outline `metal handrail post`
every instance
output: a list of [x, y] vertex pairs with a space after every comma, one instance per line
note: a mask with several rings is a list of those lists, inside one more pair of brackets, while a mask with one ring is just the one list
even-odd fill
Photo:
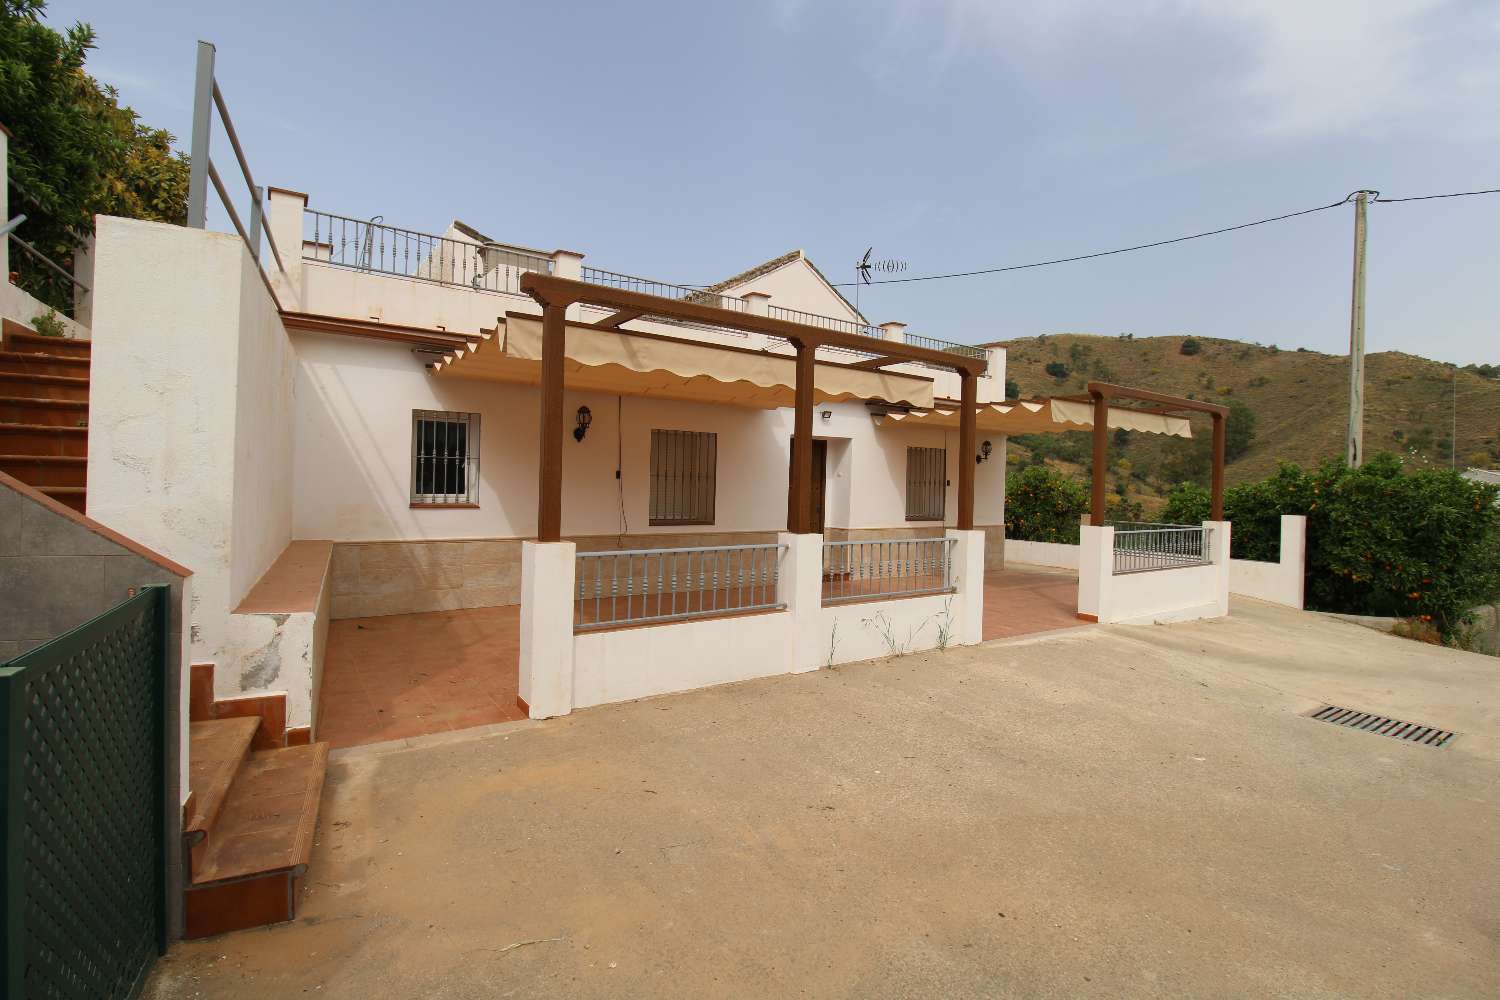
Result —
[[208, 167], [212, 109], [215, 48], [212, 43], [200, 40], [198, 44], [190, 152], [190, 173], [186, 225], [192, 228], [205, 229], [208, 186]]

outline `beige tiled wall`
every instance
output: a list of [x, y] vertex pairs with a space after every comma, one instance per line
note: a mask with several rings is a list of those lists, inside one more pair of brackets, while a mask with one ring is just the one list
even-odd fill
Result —
[[[340, 619], [506, 605], [520, 603], [521, 565], [521, 539], [477, 539], [473, 540], [365, 542], [334, 543], [332, 617]], [[581, 552], [627, 549], [716, 546], [775, 543], [776, 532], [705, 532], [691, 533], [590, 536], [572, 538]], [[881, 529], [827, 529], [826, 537], [833, 540], [869, 540], [885, 538], [942, 537], [945, 529], [938, 525]], [[986, 566], [993, 568], [1003, 562], [1003, 527], [986, 528]]]
[[462, 540], [440, 541], [335, 543], [333, 554], [333, 618], [338, 619], [504, 605], [520, 603], [521, 540]]

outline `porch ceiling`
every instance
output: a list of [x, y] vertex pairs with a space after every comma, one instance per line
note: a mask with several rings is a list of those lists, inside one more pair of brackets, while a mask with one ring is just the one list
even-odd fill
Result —
[[[1045, 399], [980, 405], [977, 410], [976, 425], [978, 430], [1008, 435], [1062, 432], [1093, 428], [1092, 404], [1083, 401], [1049, 398]], [[1123, 407], [1109, 407], [1107, 427], [1190, 438], [1192, 429], [1186, 417]], [[900, 426], [959, 427], [959, 411], [955, 408], [940, 407], [919, 412], [885, 414], [880, 422], [900, 422]]]
[[[795, 357], [721, 345], [568, 323], [563, 379], [568, 389], [770, 409], [795, 405], [796, 367]], [[431, 366], [437, 376], [536, 385], [540, 380], [543, 324], [539, 317], [509, 313], [499, 335], [472, 348], [451, 352]], [[929, 408], [934, 404], [931, 379], [820, 362], [815, 365], [814, 397], [817, 402], [869, 399]]]

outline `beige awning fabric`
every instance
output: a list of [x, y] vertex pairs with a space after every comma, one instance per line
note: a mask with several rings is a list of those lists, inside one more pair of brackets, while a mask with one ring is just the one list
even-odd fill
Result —
[[[1009, 435], [1057, 432], [1093, 428], [1093, 408], [1090, 402], [1059, 399], [983, 404], [977, 407], [976, 430]], [[1189, 420], [1185, 417], [1169, 416], [1120, 407], [1109, 407], [1108, 427], [1188, 438], [1192, 436]], [[896, 422], [901, 426], [959, 427], [958, 409], [939, 408], [918, 412], [886, 414], [882, 420]]]
[[[710, 402], [770, 409], [794, 405], [795, 363], [790, 356], [704, 343], [568, 324], [566, 345], [565, 384], [569, 389], [645, 396], [695, 402]], [[511, 313], [495, 336], [471, 350], [455, 351], [433, 366], [438, 376], [528, 384], [539, 382], [543, 324], [539, 318]], [[931, 379], [820, 363], [815, 366], [815, 400], [821, 402], [869, 398], [925, 408], [934, 405]]]

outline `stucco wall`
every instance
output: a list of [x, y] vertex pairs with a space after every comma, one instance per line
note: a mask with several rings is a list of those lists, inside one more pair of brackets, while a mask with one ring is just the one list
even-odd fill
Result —
[[88, 476], [90, 516], [195, 570], [193, 658], [232, 664], [237, 657], [227, 635], [229, 613], [290, 540], [292, 503], [288, 465], [292, 390], [289, 340], [238, 236], [161, 224], [100, 216], [97, 227]]
[[1004, 539], [1005, 561], [1034, 565], [1075, 569], [1079, 569], [1079, 546], [1075, 544], [1038, 542], [1013, 539]]
[[1117, 574], [1113, 573], [1114, 527], [1082, 526], [1079, 553], [1078, 612], [1095, 617], [1101, 623], [1164, 623], [1228, 615], [1230, 522], [1203, 522], [1205, 528], [1212, 531], [1207, 543], [1212, 561], [1207, 565]]
[[[294, 533], [298, 538], [331, 538], [338, 542], [524, 538], [535, 533], [538, 406], [535, 388], [428, 375], [419, 358], [401, 345], [324, 334], [297, 333]], [[564, 445], [563, 529], [569, 536], [659, 535], [777, 531], [784, 528], [792, 413], [570, 392], [564, 401], [569, 424]], [[848, 528], [905, 527], [905, 449], [908, 445], [947, 446], [949, 454], [948, 524], [956, 517], [957, 432], [876, 426], [862, 403], [820, 405], [814, 425], [815, 436], [829, 440], [828, 524]], [[411, 410], [434, 409], [480, 413], [480, 481], [479, 510], [413, 509], [410, 504]], [[716, 520], [712, 526], [671, 527], [648, 524], [650, 432], [653, 428], [715, 431], [719, 433]], [[990, 460], [976, 468], [976, 521], [995, 524], [1003, 520], [1003, 461]], [[573, 415], [581, 404], [589, 406], [594, 421], [582, 444], [571, 437]]]
[[1304, 606], [1306, 534], [1306, 517], [1302, 515], [1282, 515], [1280, 521], [1280, 557], [1277, 563], [1235, 559], [1230, 560], [1230, 589], [1232, 593], [1300, 609]]

